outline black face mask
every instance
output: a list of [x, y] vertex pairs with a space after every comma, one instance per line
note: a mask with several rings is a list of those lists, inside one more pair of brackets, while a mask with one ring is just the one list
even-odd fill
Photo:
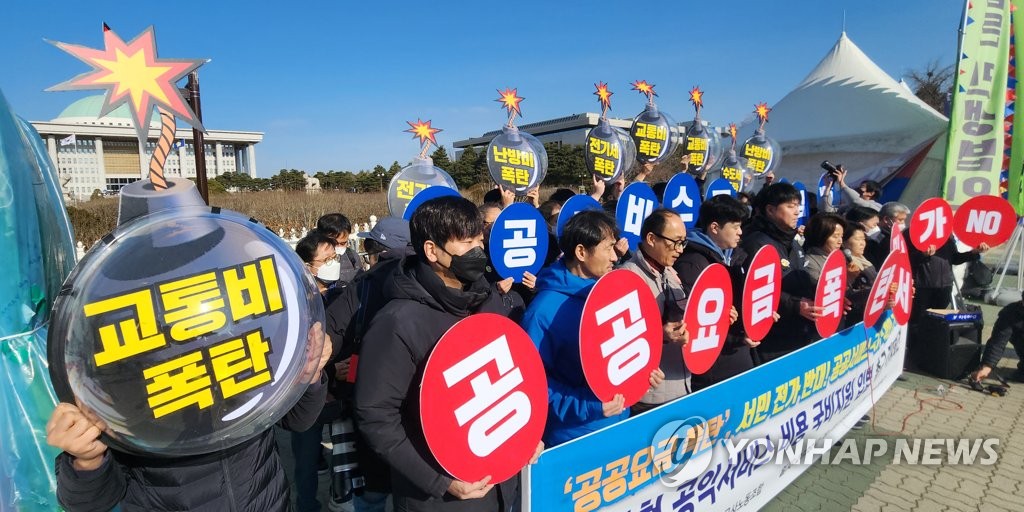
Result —
[[481, 247], [475, 247], [461, 255], [451, 255], [451, 262], [448, 269], [462, 284], [467, 285], [471, 284], [482, 278], [488, 265], [488, 258], [486, 253]]

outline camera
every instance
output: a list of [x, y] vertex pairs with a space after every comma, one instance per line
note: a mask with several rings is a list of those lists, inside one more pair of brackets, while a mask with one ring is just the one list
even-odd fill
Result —
[[827, 160], [824, 160], [820, 165], [823, 169], [827, 171], [831, 177], [836, 178], [839, 174], [838, 168]]

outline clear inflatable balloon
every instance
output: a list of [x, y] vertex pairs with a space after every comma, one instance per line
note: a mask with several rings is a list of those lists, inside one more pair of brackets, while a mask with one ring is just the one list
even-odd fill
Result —
[[415, 158], [411, 164], [405, 167], [392, 178], [389, 184], [387, 199], [389, 211], [392, 217], [402, 218], [405, 210], [409, 203], [418, 192], [431, 186], [445, 186], [457, 191], [457, 186], [454, 180], [446, 171], [433, 165], [432, 159], [428, 157]]
[[514, 126], [505, 125], [502, 130], [489, 144], [487, 150], [487, 164], [490, 175], [496, 184], [514, 190], [517, 196], [525, 196], [529, 190], [539, 185], [545, 177], [548, 164], [546, 150], [540, 141], [528, 133], [521, 131]]
[[781, 147], [774, 139], [766, 136], [764, 131], [760, 128], [755, 131], [754, 135], [747, 139], [743, 144], [740, 153], [745, 162], [745, 169], [750, 173], [756, 176], [760, 176], [766, 173], [775, 171], [778, 167], [781, 161], [782, 154]]
[[[102, 441], [121, 451], [158, 456], [186, 456], [228, 449], [269, 429], [294, 406], [316, 374], [322, 349], [324, 317], [322, 300], [309, 271], [285, 242], [257, 221], [234, 212], [201, 206], [162, 209], [130, 218], [96, 244], [73, 271], [56, 299], [48, 344], [54, 388], [62, 401], [78, 404], [81, 409], [106, 425]], [[122, 198], [122, 220], [130, 212]]]
[[721, 158], [723, 154], [724, 147], [721, 136], [718, 131], [703, 121], [695, 120], [686, 132], [683, 141], [683, 154], [690, 156], [689, 165], [687, 171], [692, 174], [698, 175], [705, 171], [709, 171], [720, 167]]
[[709, 180], [719, 177], [726, 179], [737, 192], [750, 192], [752, 184], [752, 175], [745, 170], [743, 159], [738, 157], [734, 151], [729, 150], [723, 158], [719, 167], [716, 171], [708, 175]]
[[607, 182], [612, 182], [616, 180], [631, 168], [635, 160], [636, 150], [632, 140], [623, 130], [612, 126], [607, 119], [602, 117], [594, 128], [588, 134], [584, 150], [584, 157], [587, 168], [591, 173]]
[[635, 117], [630, 129], [630, 135], [636, 147], [636, 159], [642, 163], [650, 163], [659, 162], [670, 156], [674, 147], [674, 135], [671, 129], [676, 125], [669, 115], [659, 110], [656, 106], [649, 104], [645, 110]]

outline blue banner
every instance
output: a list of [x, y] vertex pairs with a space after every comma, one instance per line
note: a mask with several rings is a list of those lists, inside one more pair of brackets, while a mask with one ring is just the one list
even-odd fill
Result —
[[901, 372], [907, 328], [898, 326], [889, 312], [873, 327], [866, 328], [862, 323], [753, 370], [597, 432], [545, 451], [524, 473], [523, 496], [526, 511], [568, 511], [615, 510], [620, 511], [733, 510], [758, 510], [811, 465], [780, 463], [775, 456], [764, 457], [755, 449], [736, 450], [736, 446], [773, 446], [773, 453], [782, 453], [797, 441], [819, 440], [828, 446], [843, 436], [889, 388]]

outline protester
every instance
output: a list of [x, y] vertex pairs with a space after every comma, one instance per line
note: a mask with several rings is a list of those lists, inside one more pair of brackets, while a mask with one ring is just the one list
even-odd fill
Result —
[[844, 217], [848, 223], [853, 223], [862, 225], [865, 232], [866, 239], [878, 240], [881, 234], [879, 226], [880, 217], [878, 211], [865, 206], [854, 206], [846, 210]]
[[316, 230], [335, 240], [336, 244], [335, 250], [339, 257], [339, 262], [341, 266], [339, 280], [342, 283], [350, 282], [359, 272], [362, 268], [358, 253], [355, 248], [350, 245], [350, 235], [352, 231], [352, 224], [348, 218], [340, 213], [330, 213], [320, 217], [317, 222]]
[[[57, 498], [61, 506], [69, 512], [119, 509], [125, 511], [238, 510], [283, 511], [290, 510], [289, 491], [272, 427], [237, 446], [207, 454], [188, 457], [162, 458], [127, 453], [108, 448], [99, 438], [106, 425], [90, 412], [68, 403], [58, 403], [46, 427], [48, 444], [62, 451], [56, 459]], [[320, 354], [308, 354], [310, 382], [300, 399], [277, 424], [285, 429], [295, 431], [308, 430], [322, 410], [327, 389], [325, 373], [321, 371], [330, 357], [331, 347], [320, 324], [314, 324], [309, 333], [309, 347], [320, 337], [323, 349]]]
[[[525, 272], [521, 283], [515, 283], [512, 277], [502, 278], [495, 269], [494, 265], [488, 265], [485, 274], [487, 281], [492, 284], [497, 292], [501, 295], [502, 299], [511, 310], [509, 317], [517, 323], [521, 320], [528, 300], [532, 299], [533, 290], [536, 283], [536, 278], [531, 272]], [[478, 208], [483, 224], [483, 243], [489, 261], [493, 261], [490, 245], [490, 236], [493, 226], [501, 211], [501, 206], [494, 203], [485, 203]]]
[[[328, 463], [323, 454], [322, 439], [323, 427], [341, 416], [341, 404], [331, 397], [325, 404], [316, 421], [308, 430], [290, 432], [291, 447], [295, 462], [293, 477], [296, 490], [296, 507], [299, 512], [316, 511], [321, 509], [321, 505], [317, 499], [318, 477], [318, 469], [328, 470]], [[330, 303], [343, 294], [344, 283], [339, 287], [341, 267], [336, 249], [335, 240], [321, 231], [312, 230], [296, 244], [296, 253], [314, 275], [326, 309]], [[332, 360], [341, 348], [340, 342], [332, 337]]]
[[[619, 257], [615, 249], [618, 232], [614, 219], [603, 211], [589, 210], [578, 213], [567, 222], [559, 242], [564, 257], [538, 274], [537, 294], [526, 311], [522, 324], [538, 349], [547, 375], [549, 398], [548, 418], [543, 439], [547, 446], [555, 446], [625, 419], [629, 414], [622, 395], [617, 395], [610, 401], [602, 403], [589, 388], [583, 373], [580, 355], [579, 327], [585, 301], [596, 280], [611, 271]], [[657, 369], [650, 374], [651, 387], [658, 387], [665, 375]]]
[[[370, 321], [386, 302], [383, 296], [384, 283], [397, 266], [403, 257], [415, 254], [411, 249], [408, 221], [394, 217], [385, 217], [377, 222], [371, 231], [359, 233], [365, 248], [371, 252], [373, 266], [358, 276], [346, 289], [347, 293], [332, 302], [325, 311], [328, 333], [341, 347], [338, 355], [332, 359], [333, 377], [330, 382], [330, 392], [343, 404], [341, 421], [353, 419], [354, 403], [354, 383], [358, 374], [358, 359]], [[391, 489], [391, 476], [387, 464], [368, 448], [358, 422], [354, 422], [356, 441], [354, 447], [358, 464], [358, 474], [363, 477], [363, 489], [355, 493], [353, 504], [355, 512], [382, 512]], [[350, 454], [334, 449], [331, 460], [332, 494], [331, 511], [339, 509], [346, 494], [336, 487], [334, 475], [348, 468], [351, 462]], [[339, 430], [332, 423], [332, 432]]]
[[899, 226], [901, 233], [906, 231], [906, 220], [911, 210], [906, 206], [897, 202], [888, 202], [883, 205], [879, 212], [879, 222], [878, 226], [880, 231], [875, 238], [868, 237], [866, 252], [866, 257], [876, 269], [880, 268], [890, 253], [892, 227]]
[[864, 225], [857, 223], [847, 223], [844, 233], [843, 249], [848, 258], [847, 271], [848, 269], [846, 298], [849, 300], [851, 308], [846, 315], [848, 325], [862, 321], [872, 286], [877, 275], [877, 270], [865, 256], [865, 250], [867, 243], [866, 231]]
[[960, 252], [952, 235], [941, 247], [930, 246], [923, 252], [909, 242], [909, 233], [905, 233], [914, 283], [914, 295], [910, 323], [915, 324], [925, 315], [927, 309], [944, 309], [950, 306], [954, 281], [952, 266], [979, 260], [982, 253], [988, 250], [988, 245], [983, 243], [973, 250]]
[[679, 274], [684, 291], [689, 295], [698, 277], [707, 266], [716, 263], [726, 266], [731, 276], [734, 301], [731, 310], [732, 327], [726, 338], [721, 354], [709, 370], [701, 375], [692, 375], [692, 391], [703, 389], [754, 367], [750, 349], [759, 345], [744, 335], [741, 323], [736, 323], [739, 314], [735, 304], [742, 302], [743, 272], [742, 265], [746, 259], [745, 253], [738, 248], [742, 233], [742, 222], [748, 218], [746, 207], [736, 199], [728, 195], [718, 195], [701, 204], [695, 228], [687, 232], [687, 243], [681, 256], [676, 260], [675, 268]]
[[754, 352], [760, 362], [768, 362], [809, 344], [818, 338], [813, 321], [820, 316], [820, 309], [814, 306], [815, 283], [805, 269], [804, 253], [795, 241], [800, 207], [800, 194], [790, 183], [777, 182], [764, 187], [755, 198], [755, 213], [748, 225], [743, 228], [744, 235], [741, 246], [748, 255], [754, 255], [762, 246], [771, 246], [776, 250], [781, 260], [782, 286], [781, 298], [777, 312], [780, 317]]
[[806, 269], [812, 280], [816, 281], [820, 279], [824, 264], [831, 253], [842, 248], [845, 223], [841, 216], [830, 213], [821, 213], [810, 218], [805, 231], [805, 240], [803, 246], [806, 257]]
[[658, 303], [663, 327], [661, 368], [665, 376], [663, 382], [646, 393], [631, 409], [631, 414], [637, 414], [691, 393], [690, 374], [681, 356], [681, 348], [687, 344], [688, 338], [683, 316], [685, 297], [680, 280], [673, 266], [686, 245], [687, 231], [679, 215], [669, 209], [656, 209], [642, 222], [638, 249], [622, 267], [639, 275], [649, 286]]
[[[974, 381], [980, 382], [989, 376], [998, 365], [1003, 356], [1008, 342], [1012, 344], [1017, 354], [1024, 354], [1024, 300], [1005, 305], [1000, 311], [990, 337], [986, 344], [982, 355], [980, 368], [970, 376]], [[1014, 381], [1024, 383], [1024, 358], [1018, 357], [1017, 367], [1010, 377]]]
[[[882, 204], [878, 202], [882, 191], [881, 185], [877, 181], [871, 180], [865, 180], [861, 182], [856, 190], [850, 187], [846, 183], [847, 172], [842, 165], [837, 165], [834, 177], [827, 180], [826, 191], [821, 197], [820, 210], [831, 213], [840, 210], [844, 211], [852, 206], [858, 206], [867, 207], [877, 211], [881, 210]], [[843, 207], [839, 208], [832, 204], [832, 187], [839, 187], [845, 200]]]
[[336, 252], [335, 240], [326, 235], [322, 232], [314, 230], [298, 241], [295, 248], [297, 254], [314, 276], [319, 292], [323, 295], [336, 286], [340, 280], [341, 270], [340, 258]]
[[[428, 355], [444, 333], [456, 323], [474, 313], [486, 312], [507, 315], [508, 310], [484, 278], [487, 262], [482, 240], [483, 226], [476, 206], [461, 197], [446, 196], [429, 200], [420, 205], [410, 220], [410, 232], [415, 256], [404, 258], [386, 278], [382, 295], [387, 302], [373, 317], [364, 338], [373, 342], [362, 345], [355, 388], [355, 402], [357, 421], [368, 444], [391, 468], [393, 498], [395, 510], [500, 510], [511, 505], [516, 496], [517, 480], [513, 479], [496, 486], [486, 478], [476, 482], [463, 482], [449, 476], [432, 456], [425, 443], [420, 419], [419, 382]], [[470, 499], [477, 501], [460, 504], [452, 502]]]

